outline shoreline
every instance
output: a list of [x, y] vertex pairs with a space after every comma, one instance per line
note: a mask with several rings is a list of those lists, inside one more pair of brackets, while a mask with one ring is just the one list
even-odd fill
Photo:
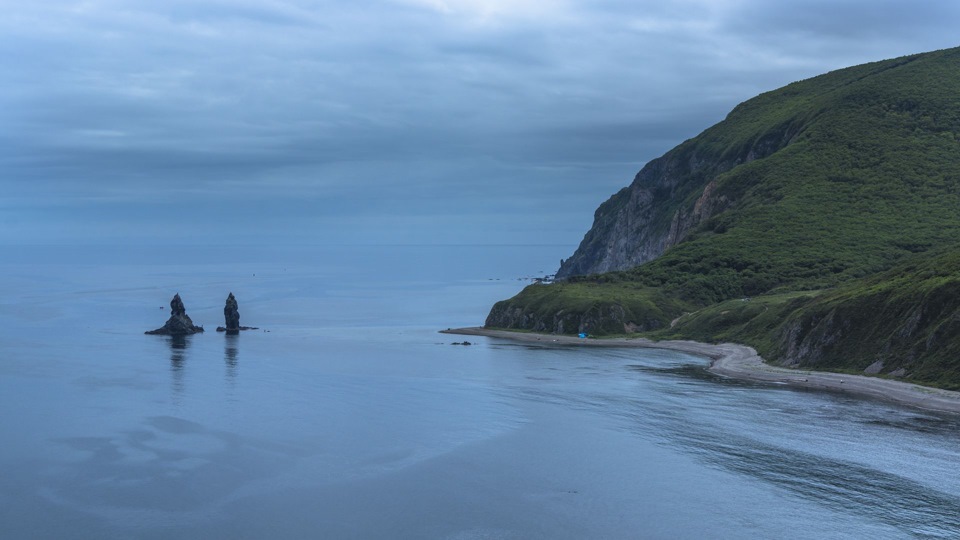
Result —
[[520, 332], [473, 327], [441, 330], [445, 334], [480, 336], [526, 342], [593, 347], [657, 348], [677, 351], [704, 357], [710, 360], [709, 372], [722, 376], [737, 379], [787, 385], [799, 388], [836, 392], [872, 398], [935, 412], [960, 414], [960, 392], [927, 387], [907, 382], [867, 376], [785, 368], [766, 364], [753, 348], [735, 343], [711, 344], [682, 340], [653, 341], [645, 338], [584, 339], [571, 336]]

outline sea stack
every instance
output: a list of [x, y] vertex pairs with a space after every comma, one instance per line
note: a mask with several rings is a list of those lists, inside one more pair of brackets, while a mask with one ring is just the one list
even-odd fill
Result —
[[155, 330], [147, 331], [144, 334], [159, 335], [186, 335], [204, 332], [203, 327], [194, 325], [190, 317], [186, 314], [184, 305], [178, 293], [170, 301], [171, 315], [164, 325], [164, 326]]
[[218, 327], [217, 332], [225, 332], [229, 334], [236, 334], [243, 330], [257, 329], [254, 327], [246, 327], [240, 326], [239, 322], [240, 318], [237, 300], [231, 291], [226, 300], [224, 309], [225, 327]]
[[240, 327], [239, 323], [240, 317], [238, 308], [238, 304], [232, 292], [230, 292], [227, 298], [224, 309], [225, 325], [225, 329], [228, 331], [239, 331]]

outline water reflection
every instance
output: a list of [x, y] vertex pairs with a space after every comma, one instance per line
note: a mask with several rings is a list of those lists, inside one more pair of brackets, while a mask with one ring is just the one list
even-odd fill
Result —
[[238, 363], [238, 352], [239, 334], [228, 334], [225, 335], [224, 356], [227, 380], [232, 382], [236, 376], [236, 371]]
[[[718, 469], [728, 470], [739, 477], [753, 478], [819, 505], [901, 530], [905, 536], [948, 538], [960, 529], [960, 498], [942, 487], [925, 483], [903, 470], [850, 458], [850, 454], [837, 450], [838, 446], [856, 447], [857, 442], [832, 430], [838, 425], [846, 429], [857, 429], [857, 423], [927, 434], [928, 445], [938, 433], [944, 437], [941, 447], [950, 448], [958, 424], [953, 418], [923, 414], [864, 399], [841, 400], [810, 389], [779, 388], [767, 384], [716, 377], [700, 365], [651, 365], [625, 364], [625, 370], [658, 377], [635, 380], [644, 384], [645, 392], [637, 392], [635, 386], [587, 385], [594, 374], [580, 367], [568, 368], [557, 384], [546, 385], [542, 382], [512, 389], [540, 403], [555, 403], [571, 408], [596, 412], [620, 422], [620, 426], [642, 437], [658, 439]], [[781, 410], [784, 420], [800, 423], [815, 419], [821, 430], [777, 428], [774, 442], [769, 442], [764, 420], [775, 414]], [[809, 400], [793, 401], [790, 392], [813, 393], [823, 409], [816, 409]], [[785, 395], [775, 399], [764, 398], [775, 387]], [[883, 441], [904, 435], [889, 429]], [[578, 383], [575, 391], [568, 385], [571, 378]], [[724, 385], [723, 393], [716, 393], [715, 385]], [[742, 389], [753, 393], [728, 394]], [[866, 441], [862, 453], [872, 450]], [[799, 442], [780, 442], [798, 437]], [[756, 420], [747, 419], [758, 413]], [[739, 432], [747, 424], [750, 429]]]
[[172, 391], [174, 399], [177, 400], [182, 396], [184, 384], [183, 380], [184, 374], [183, 370], [187, 353], [190, 343], [190, 337], [182, 335], [180, 336], [169, 336], [168, 341], [170, 349], [170, 364]]
[[697, 427], [687, 422], [682, 429], [664, 429], [666, 436], [679, 444], [682, 450], [694, 453], [713, 465], [748, 477], [752, 477], [786, 489], [795, 495], [835, 509], [868, 516], [873, 520], [902, 530], [907, 534], [919, 536], [946, 537], [949, 531], [960, 531], [960, 498], [895, 473], [821, 455], [763, 443], [752, 438], [717, 432], [710, 426]]

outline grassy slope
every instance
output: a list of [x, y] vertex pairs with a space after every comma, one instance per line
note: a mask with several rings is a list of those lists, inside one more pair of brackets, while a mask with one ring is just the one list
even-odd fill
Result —
[[[807, 82], [818, 94], [799, 114], [812, 114], [794, 143], [770, 157], [738, 167], [720, 178], [718, 191], [738, 202], [729, 210], [714, 217], [695, 234], [660, 258], [621, 276], [651, 286], [668, 287], [692, 301], [702, 304], [739, 296], [760, 294], [776, 287], [818, 289], [886, 269], [904, 255], [960, 239], [960, 100], [960, 50], [951, 50], [948, 59], [923, 56], [911, 62], [889, 61], [873, 68], [874, 74], [861, 78], [864, 66], [840, 77], [828, 75]], [[800, 82], [781, 91], [812, 93]], [[768, 94], [761, 100], [776, 111], [776, 96]], [[946, 74], [942, 68], [947, 61], [955, 66]]]
[[[905, 260], [930, 272], [950, 259], [950, 250], [960, 238], [960, 67], [960, 48], [854, 67], [793, 84], [743, 103], [721, 123], [681, 146], [698, 147], [701, 155], [735, 154], [769, 136], [792, 132], [792, 143], [768, 157], [737, 166], [719, 177], [717, 192], [735, 202], [727, 211], [713, 217], [684, 241], [659, 258], [630, 271], [575, 278], [562, 286], [532, 286], [505, 303], [544, 317], [553, 310], [598, 309], [608, 303], [626, 302], [635, 316], [663, 329], [682, 312], [700, 312], [662, 334], [710, 341], [732, 339], [753, 345], [771, 359], [792, 355], [783, 324], [832, 312], [844, 314], [850, 326], [885, 329], [936, 290], [938, 295], [951, 295], [953, 280], [960, 281], [960, 268], [931, 282], [903, 266], [887, 271]], [[960, 383], [960, 375], [948, 366], [955, 348], [946, 337], [925, 350], [896, 345], [869, 330], [848, 331], [843, 338], [848, 347], [821, 344], [822, 355], [800, 359], [822, 368], [860, 370], [883, 356], [887, 372], [897, 365], [893, 352], [912, 358], [909, 372], [926, 382], [948, 386]], [[611, 328], [593, 329], [594, 333], [617, 333]]]
[[911, 257], [885, 272], [848, 282], [829, 290], [771, 294], [746, 300], [740, 299], [718, 303], [680, 317], [675, 326], [652, 333], [655, 338], [687, 338], [713, 342], [732, 341], [751, 344], [768, 360], [783, 360], [813, 368], [858, 373], [879, 361], [885, 374], [902, 368], [915, 381], [960, 391], [960, 250], [949, 250], [938, 254], [926, 253]]

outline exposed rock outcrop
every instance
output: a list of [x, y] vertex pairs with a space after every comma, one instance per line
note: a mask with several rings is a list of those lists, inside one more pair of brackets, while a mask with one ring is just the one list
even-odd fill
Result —
[[641, 308], [632, 307], [611, 303], [603, 304], [599, 303], [584, 311], [573, 309], [562, 309], [546, 313], [527, 310], [522, 306], [512, 304], [509, 300], [497, 303], [491, 310], [485, 322], [486, 328], [504, 328], [519, 329], [542, 333], [565, 334], [589, 333], [594, 334], [621, 334], [647, 331], [662, 327], [665, 323], [662, 318]]
[[225, 325], [225, 330], [239, 330], [240, 326], [239, 322], [240, 318], [238, 307], [238, 304], [232, 292], [229, 294], [224, 307]]
[[[956, 371], [960, 352], [960, 288], [960, 278], [955, 274], [960, 257], [948, 254], [932, 260], [919, 270], [898, 276], [898, 280], [873, 278], [866, 287], [854, 287], [855, 283], [817, 298], [790, 315], [774, 334], [777, 340], [772, 355], [779, 364], [789, 367], [857, 370], [869, 374], [886, 374], [928, 382], [944, 382]], [[897, 275], [896, 268], [883, 277]], [[960, 387], [960, 383], [950, 383], [955, 387]]]
[[231, 291], [226, 300], [224, 310], [225, 326], [216, 328], [218, 332], [225, 332], [229, 334], [236, 334], [243, 330], [253, 330], [257, 327], [245, 327], [239, 325], [240, 317], [237, 300]]
[[145, 332], [145, 334], [158, 335], [170, 335], [179, 336], [200, 333], [204, 331], [203, 327], [194, 325], [192, 320], [186, 313], [184, 305], [178, 293], [177, 293], [170, 302], [171, 316], [161, 328]]
[[725, 126], [742, 114], [739, 107], [732, 112], [727, 121], [707, 130], [695, 139], [689, 140], [662, 156], [647, 163], [635, 177], [631, 185], [620, 190], [597, 209], [591, 229], [587, 232], [575, 253], [564, 261], [556, 274], [557, 279], [629, 269], [658, 257], [671, 247], [681, 242], [700, 225], [735, 205], [737, 196], [734, 190], [724, 189], [720, 181], [724, 174], [738, 166], [768, 157], [792, 143], [803, 127], [800, 122], [790, 119], [760, 136], [718, 151], [716, 141], [725, 135]]

